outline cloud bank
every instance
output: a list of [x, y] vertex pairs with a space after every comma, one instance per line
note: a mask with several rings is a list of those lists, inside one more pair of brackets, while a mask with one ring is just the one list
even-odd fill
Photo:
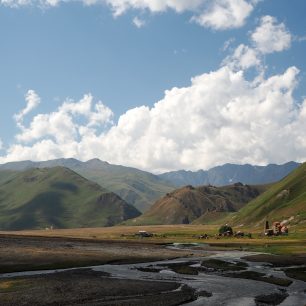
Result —
[[[158, 13], [165, 12], [168, 10], [172, 10], [178, 13], [189, 12], [193, 14], [191, 20], [202, 26], [212, 28], [216, 30], [222, 30], [241, 27], [252, 12], [258, 0], [162, 0], [78, 0], [87, 6], [98, 5], [107, 5], [112, 11], [114, 16], [117, 17], [131, 10], [146, 11], [153, 13]], [[0, 4], [7, 7], [15, 8], [29, 6], [36, 6], [44, 8], [55, 7], [62, 3], [66, 3], [73, 0], [0, 0]], [[138, 27], [143, 26], [145, 21], [136, 16], [133, 20], [134, 25]]]
[[[191, 169], [207, 168], [228, 162], [241, 163], [264, 164], [270, 162], [285, 162], [289, 159], [302, 160], [306, 158], [306, 144], [304, 133], [306, 126], [306, 100], [298, 106], [293, 97], [293, 92], [297, 84], [298, 68], [290, 67], [282, 74], [255, 81], [248, 81], [244, 76], [243, 71], [234, 72], [227, 65], [217, 70], [193, 78], [189, 87], [172, 89], [165, 92], [165, 96], [152, 107], [142, 106], [129, 110], [119, 118], [118, 123], [106, 128], [111, 123], [112, 111], [100, 102], [94, 103], [92, 95], [86, 95], [79, 101], [66, 101], [52, 114], [40, 114], [34, 117], [28, 127], [23, 127], [16, 137], [17, 142], [8, 149], [7, 156], [1, 158], [1, 162], [26, 159], [41, 160], [63, 157], [73, 157], [85, 160], [96, 157], [114, 163], [128, 165], [157, 172], [182, 168]], [[87, 120], [84, 124], [77, 121], [80, 117]]]

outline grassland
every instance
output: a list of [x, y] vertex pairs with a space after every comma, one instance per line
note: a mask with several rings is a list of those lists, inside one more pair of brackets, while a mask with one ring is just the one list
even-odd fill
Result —
[[248, 224], [257, 227], [261, 227], [266, 219], [273, 221], [279, 221], [291, 219], [291, 224], [305, 229], [306, 225], [306, 162], [299, 167], [278, 183], [274, 184], [268, 190], [245, 206], [235, 215], [231, 218], [228, 218], [228, 222], [238, 225], [239, 224]]
[[[265, 282], [286, 287], [292, 282], [282, 278], [272, 277], [259, 273], [251, 273], [245, 270], [248, 265], [241, 262], [234, 264], [224, 261], [203, 258], [203, 265], [197, 268], [190, 266], [199, 256], [204, 257], [216, 251], [229, 250], [242, 250], [261, 251], [274, 254], [282, 254], [278, 256], [266, 254], [260, 254], [261, 258], [250, 256], [249, 261], [271, 262], [275, 266], [285, 264], [286, 273], [290, 277], [305, 280], [305, 271], [289, 269], [289, 267], [306, 262], [306, 232], [300, 229], [286, 237], [276, 237], [270, 238], [260, 237], [258, 232], [246, 227], [242, 230], [252, 232], [253, 238], [218, 238], [214, 236], [217, 232], [219, 226], [213, 225], [165, 225], [163, 226], [145, 226], [138, 227], [120, 226], [104, 228], [39, 230], [7, 232], [0, 232], [0, 273], [23, 271], [44, 270], [77, 267], [89, 267], [93, 265], [114, 264], [130, 264], [157, 261], [164, 261], [167, 268], [185, 277], [191, 275], [197, 275], [201, 269], [212, 268], [225, 276]], [[165, 305], [175, 305], [196, 299], [200, 293], [195, 294], [194, 290], [183, 286], [180, 291], [165, 292], [165, 282], [152, 282], [110, 278], [106, 275], [101, 275], [89, 269], [77, 269], [48, 275], [26, 276], [0, 280], [0, 293], [3, 305], [20, 305], [21, 301], [25, 301], [30, 305], [39, 305], [38, 302], [64, 304], [72, 301], [77, 305], [98, 305], [102, 301], [102, 305], [122, 305], [147, 305], [151, 304]], [[187, 243], [204, 243], [191, 250], [189, 246], [185, 249], [176, 250], [167, 248], [165, 244], [174, 242]], [[154, 233], [153, 237], [147, 238], [140, 238], [134, 234], [140, 230], [144, 230]], [[166, 260], [180, 257], [189, 258], [189, 263], [170, 263]], [[199, 239], [198, 236], [205, 233], [211, 237], [206, 240]], [[160, 270], [148, 267], [142, 272], [157, 272]], [[204, 291], [200, 294], [210, 297], [212, 293]], [[174, 289], [180, 287], [175, 283]], [[233, 271], [240, 273], [232, 275]], [[161, 300], [168, 303], [162, 304]]]
[[[18, 236], [47, 237], [73, 238], [100, 241], [137, 242], [149, 244], [182, 243], [207, 243], [213, 248], [220, 250], [234, 249], [241, 250], [245, 250], [262, 252], [274, 254], [306, 254], [306, 227], [300, 227], [292, 230], [288, 236], [268, 237], [262, 237], [261, 232], [252, 228], [239, 228], [239, 230], [253, 234], [252, 238], [218, 237], [215, 236], [218, 231], [219, 226], [215, 225], [163, 225], [159, 226], [120, 226], [100, 228], [72, 229], [40, 230], [8, 232], [0, 232], [0, 235], [14, 235]], [[154, 234], [152, 238], [140, 238], [134, 235], [140, 230], [145, 230]], [[210, 239], [199, 239], [199, 235], [208, 234]], [[236, 227], [234, 230], [238, 230]]]
[[134, 168], [110, 164], [97, 159], [93, 159], [86, 162], [82, 162], [72, 158], [66, 159], [59, 159], [40, 162], [22, 161], [24, 162], [14, 162], [3, 165], [0, 165], [0, 184], [1, 182], [1, 172], [3, 171], [12, 170], [16, 172], [19, 172], [35, 168], [46, 168], [63, 167], [68, 168], [89, 180], [98, 184], [104, 188], [117, 194], [128, 203], [132, 205], [142, 212], [146, 211], [155, 201], [169, 192], [176, 188], [169, 183], [169, 182], [159, 177], [148, 172], [143, 171]]
[[95, 183], [91, 182], [69, 169], [61, 167], [56, 167], [49, 169], [32, 169], [22, 172], [11, 173], [6, 171], [0, 171], [0, 228], [11, 230], [30, 228], [40, 229], [53, 226], [62, 228], [77, 227], [106, 226], [117, 224], [129, 218], [135, 217], [140, 214], [133, 206], [123, 201], [120, 197]]
[[[144, 212], [150, 208], [154, 202], [175, 188], [168, 182], [150, 173], [133, 168], [106, 164], [100, 161], [90, 161], [80, 167], [71, 168], [84, 177], [117, 194], [128, 203], [136, 207], [139, 211]], [[94, 166], [90, 165], [95, 162]]]

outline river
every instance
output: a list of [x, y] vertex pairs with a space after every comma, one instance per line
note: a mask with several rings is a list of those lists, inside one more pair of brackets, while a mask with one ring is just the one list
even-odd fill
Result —
[[[252, 262], [242, 258], [246, 256], [259, 254], [259, 253], [239, 251], [212, 251], [200, 249], [195, 245], [183, 245], [175, 244], [168, 247], [179, 249], [189, 250], [194, 253], [194, 257], [146, 263], [117, 265], [112, 264], [90, 267], [91, 269], [110, 273], [112, 278], [127, 279], [174, 282], [194, 288], [198, 292], [207, 292], [209, 296], [199, 296], [198, 299], [185, 305], [195, 306], [199, 305], [203, 306], [208, 305], [246, 306], [267, 305], [254, 302], [256, 297], [262, 295], [268, 295], [274, 293], [288, 296], [278, 305], [287, 306], [302, 306], [306, 305], [306, 282], [288, 278], [280, 268], [276, 268], [266, 263]], [[225, 272], [208, 269], [205, 270], [201, 269], [203, 261], [211, 259], [220, 260], [235, 264], [242, 264], [246, 267], [244, 271], [250, 271], [263, 273], [267, 277], [273, 276], [277, 278], [288, 279], [292, 281], [291, 285], [287, 287], [250, 279], [246, 279], [229, 277], [225, 277]], [[36, 275], [54, 273], [67, 270], [52, 270], [50, 271], [34, 271], [2, 274], [0, 278], [7, 278], [21, 276]], [[198, 274], [194, 275], [181, 274], [174, 272], [171, 266], [180, 264], [194, 268], [199, 269]], [[238, 273], [242, 271], [230, 272], [233, 273]]]

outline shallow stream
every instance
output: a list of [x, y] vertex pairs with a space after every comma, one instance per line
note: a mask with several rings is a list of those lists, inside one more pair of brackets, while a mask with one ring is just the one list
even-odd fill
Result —
[[[210, 251], [195, 244], [187, 245], [174, 244], [168, 247], [193, 251], [194, 257], [171, 260], [165, 260], [156, 262], [136, 264], [114, 265], [105, 265], [90, 267], [96, 271], [101, 271], [110, 273], [112, 278], [175, 282], [194, 288], [198, 293], [203, 292], [199, 296], [197, 300], [184, 305], [204, 305], [215, 306], [213, 305], [242, 306], [271, 305], [294, 306], [302, 306], [306, 305], [306, 282], [288, 278], [280, 268], [275, 268], [266, 263], [251, 262], [242, 258], [242, 257], [259, 254], [259, 253], [239, 251]], [[228, 271], [203, 268], [202, 262], [211, 259], [220, 260], [237, 265], [245, 266], [244, 271], [251, 271], [263, 273], [268, 277], [272, 276], [283, 279], [291, 280], [292, 284], [286, 287], [255, 280], [229, 277], [224, 276]], [[289, 295], [281, 303], [275, 304], [260, 304], [255, 302], [255, 297], [262, 295], [268, 295], [273, 293]], [[47, 274], [62, 271], [68, 271], [67, 270], [36, 271], [2, 274], [0, 278], [7, 278], [19, 276], [23, 276]], [[174, 265], [189, 267], [192, 269], [197, 269], [197, 275], [182, 274], [174, 272], [172, 268]], [[230, 273], [239, 273], [242, 271], [230, 271]]]

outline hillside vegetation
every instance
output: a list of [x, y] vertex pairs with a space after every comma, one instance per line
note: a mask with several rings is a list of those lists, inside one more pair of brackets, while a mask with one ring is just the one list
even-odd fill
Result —
[[142, 171], [134, 168], [117, 165], [112, 165], [106, 162], [103, 162], [97, 159], [94, 159], [72, 168], [78, 173], [90, 180], [95, 182], [113, 192], [117, 194], [127, 202], [135, 206], [139, 211], [144, 212], [150, 208], [156, 200], [163, 196], [174, 189], [172, 185], [159, 177], [148, 172]]
[[15, 177], [16, 173], [15, 171], [5, 170], [1, 171], [0, 172], [0, 185], [10, 180], [10, 179]]
[[291, 225], [306, 223], [306, 162], [290, 174], [279, 182], [275, 184], [264, 193], [252, 201], [238, 212], [230, 221], [236, 225], [240, 224], [256, 226], [262, 226], [265, 220], [276, 221], [290, 220]]
[[53, 226], [57, 228], [67, 228], [111, 226], [130, 218], [136, 217], [140, 214], [138, 210], [123, 200], [117, 195], [86, 179], [69, 169], [61, 167], [56, 167], [47, 169], [30, 169], [23, 172], [0, 171], [0, 230], [7, 230], [36, 229]]
[[237, 184], [222, 187], [208, 186], [195, 187], [191, 186], [186, 186], [169, 193], [154, 204], [150, 210], [140, 217], [129, 221], [127, 224], [179, 224], [200, 223], [211, 216], [217, 219], [224, 216], [224, 213], [233, 212], [238, 210], [265, 190], [266, 186], [254, 186], [244, 185], [240, 183], [235, 183]]
[[128, 203], [133, 205], [142, 212], [148, 210], [155, 201], [169, 192], [175, 189], [172, 184], [157, 176], [150, 173], [133, 168], [109, 164], [98, 159], [94, 159], [84, 162], [71, 158], [69, 159], [61, 159], [39, 162], [24, 161], [8, 163], [0, 166], [0, 170], [6, 170], [21, 171], [32, 168], [51, 168], [59, 166], [68, 168], [76, 172], [82, 176], [117, 194]]

